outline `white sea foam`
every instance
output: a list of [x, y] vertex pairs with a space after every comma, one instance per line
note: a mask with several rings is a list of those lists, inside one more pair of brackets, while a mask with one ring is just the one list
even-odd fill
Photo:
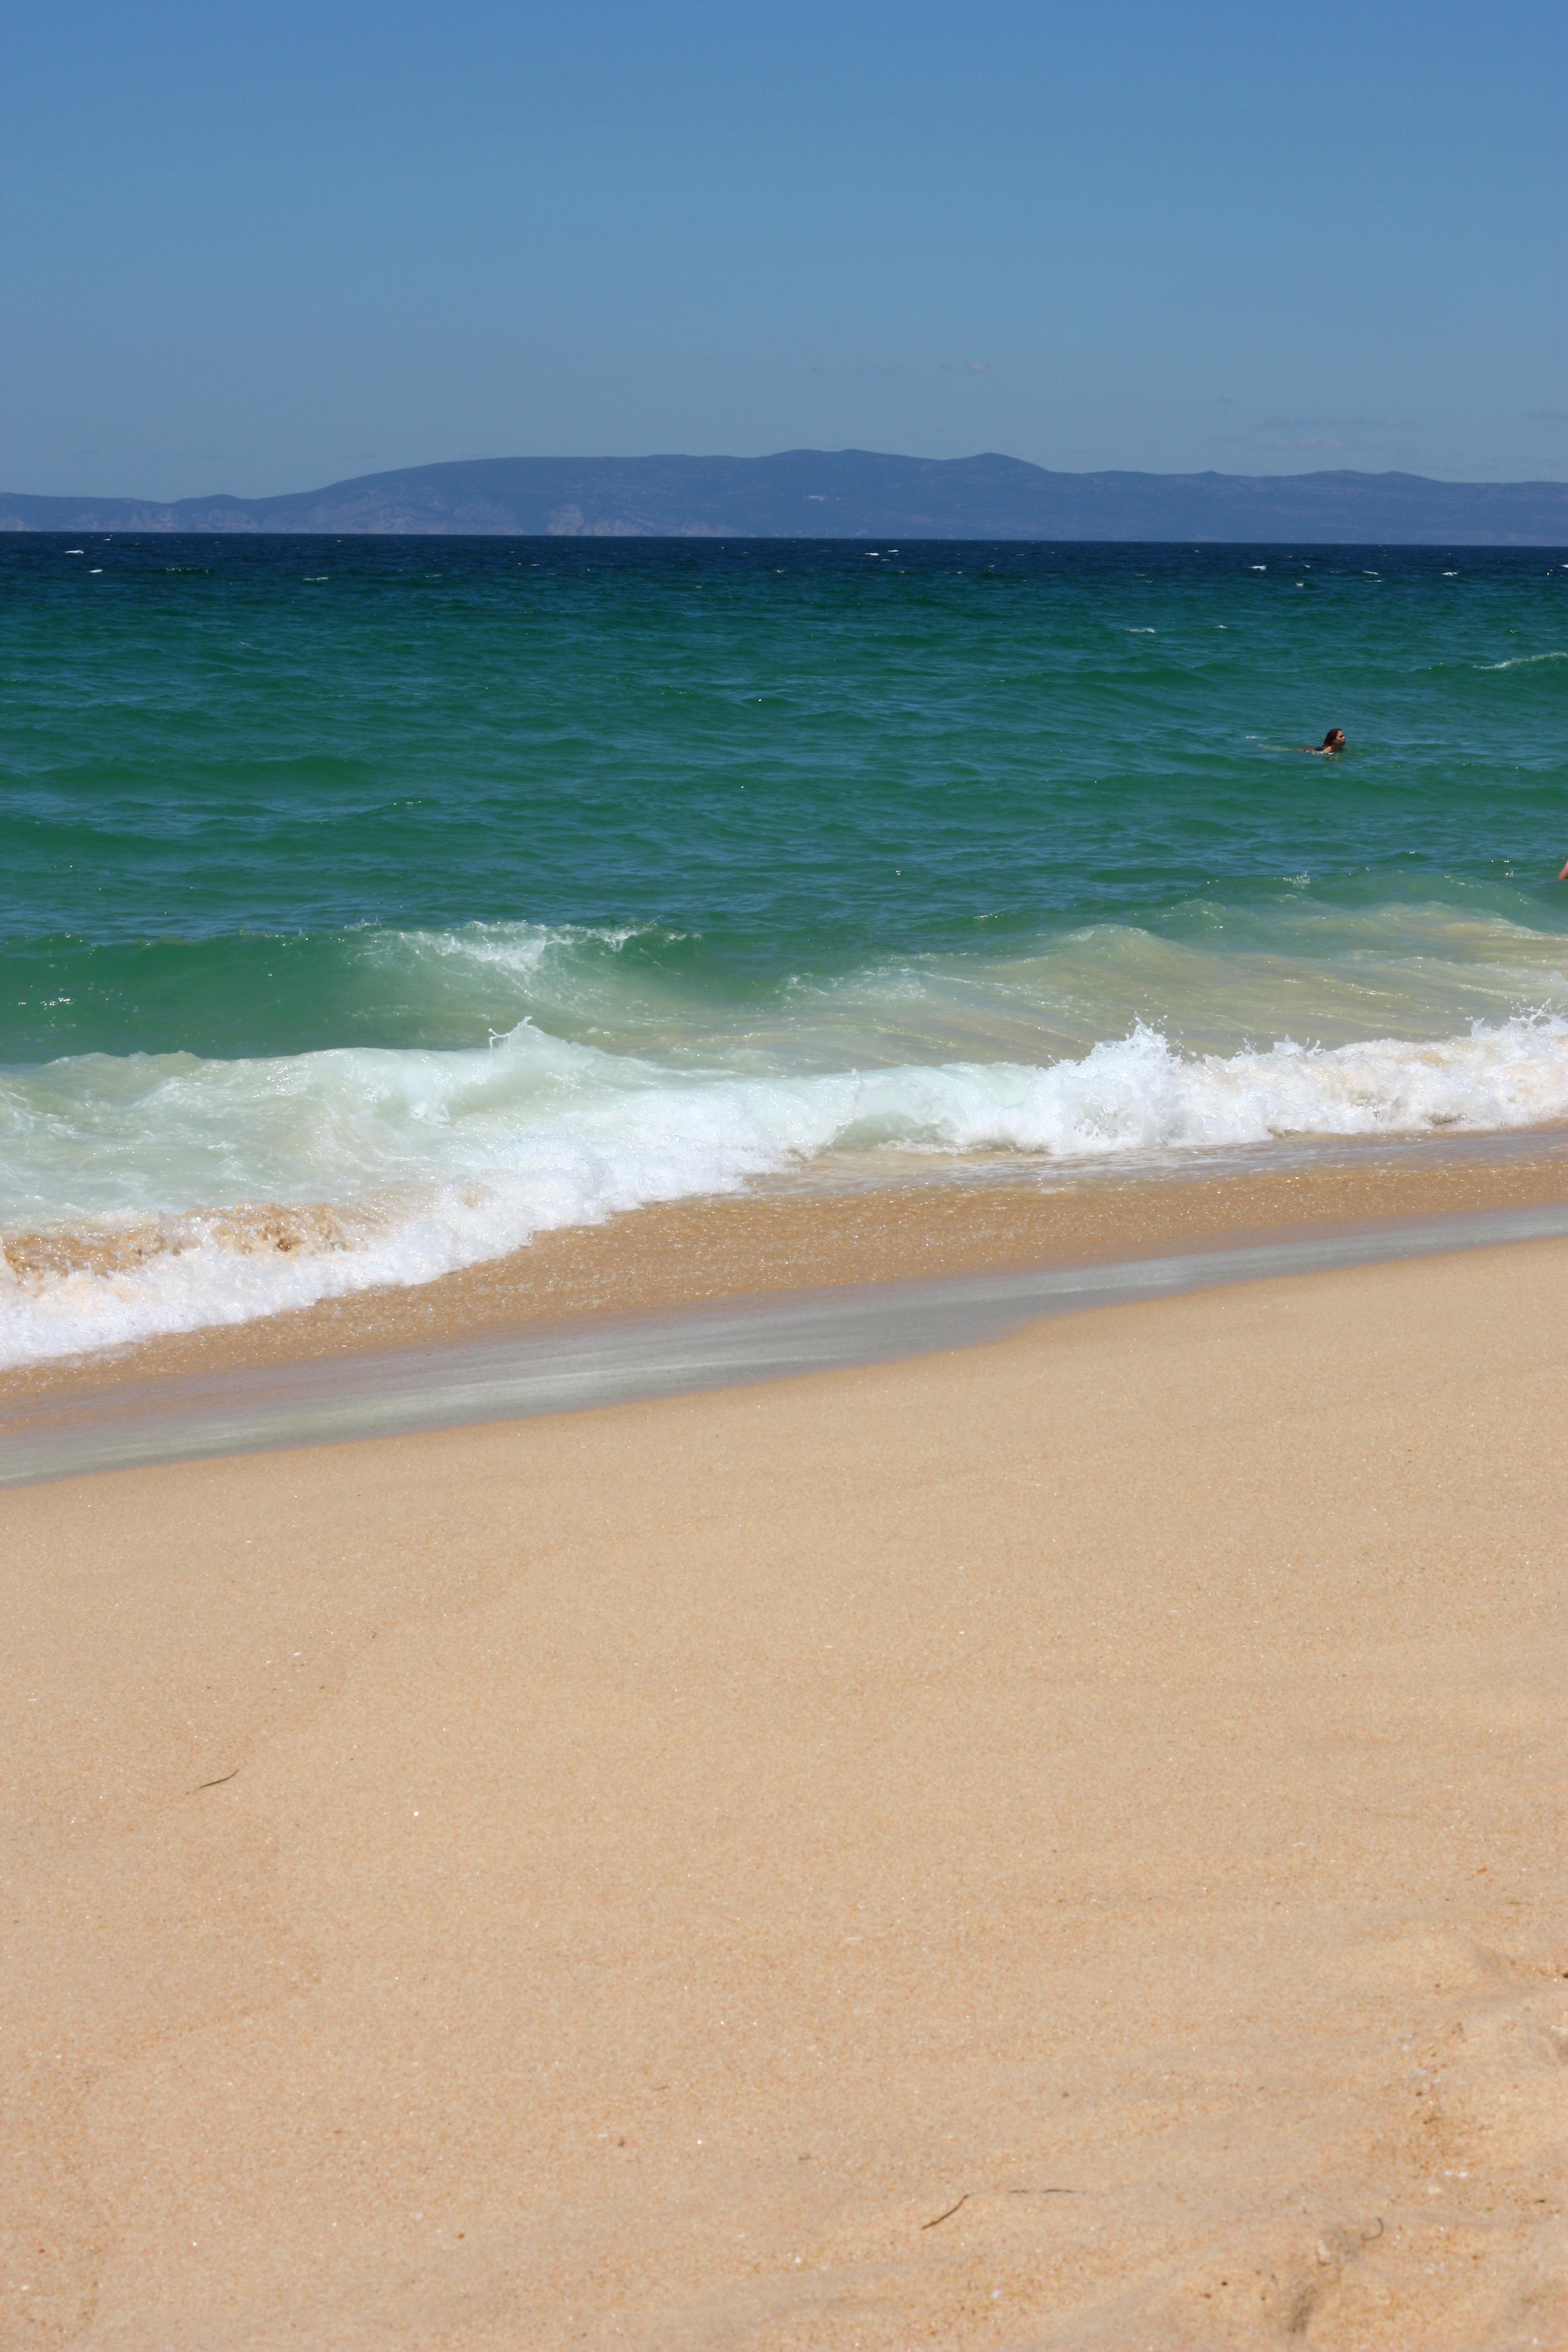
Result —
[[1149, 1027], [1048, 1064], [963, 1062], [796, 1074], [692, 1073], [564, 1042], [525, 1024], [485, 1051], [337, 1051], [266, 1061], [87, 1057], [0, 1081], [0, 1171], [10, 1244], [0, 1262], [0, 1363], [15, 1364], [206, 1325], [233, 1323], [381, 1285], [410, 1285], [499, 1256], [546, 1229], [589, 1223], [642, 1204], [730, 1191], [842, 1151], [889, 1147], [937, 1155], [1002, 1150], [1048, 1162], [1261, 1144], [1274, 1138], [1377, 1136], [1515, 1128], [1568, 1118], [1568, 1020], [1548, 1013], [1516, 1017], [1438, 1042], [1380, 1041], [1220, 1055], [1181, 1053]]

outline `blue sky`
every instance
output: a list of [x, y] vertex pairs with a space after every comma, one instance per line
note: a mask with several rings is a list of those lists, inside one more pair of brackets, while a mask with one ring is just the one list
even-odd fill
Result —
[[444, 457], [862, 446], [944, 457], [997, 448], [1051, 467], [1280, 472], [1339, 465], [1489, 478], [1568, 474], [1568, 387], [1564, 381], [1568, 11], [1538, 0], [1070, 0], [750, 5], [292, 0], [9, 0], [0, 49], [1, 485], [17, 490], [259, 494]]

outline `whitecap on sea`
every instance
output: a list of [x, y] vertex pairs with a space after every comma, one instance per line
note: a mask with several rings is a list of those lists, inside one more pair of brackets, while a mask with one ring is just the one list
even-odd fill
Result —
[[384, 1285], [414, 1285], [521, 1247], [537, 1233], [824, 1165], [837, 1152], [924, 1154], [937, 1174], [944, 1157], [1006, 1151], [1049, 1166], [1265, 1144], [1273, 1139], [1383, 1137], [1515, 1129], [1568, 1118], [1568, 1020], [1544, 1013], [1476, 1024], [1468, 1034], [1415, 1043], [1392, 1039], [1218, 1054], [1183, 1052], [1149, 1025], [1046, 1065], [976, 1061], [764, 1075], [682, 1070], [554, 1037], [526, 1022], [489, 1047], [449, 1051], [345, 1049], [248, 1063], [96, 1055], [0, 1080], [0, 1136], [11, 1208], [0, 1253], [0, 1362], [13, 1365], [168, 1332], [236, 1322]]

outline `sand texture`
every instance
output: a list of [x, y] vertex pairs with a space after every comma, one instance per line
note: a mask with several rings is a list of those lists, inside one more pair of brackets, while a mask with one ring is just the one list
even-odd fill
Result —
[[0, 1497], [6, 1625], [3, 2343], [110, 2352], [638, 2347], [1345, 2347], [1347, 2352], [1501, 2352], [1568, 2341], [1559, 2283], [1564, 2024], [1562, 1462], [1568, 1246], [1540, 1244], [1105, 1310], [962, 1354], [596, 1413], [78, 1479]]

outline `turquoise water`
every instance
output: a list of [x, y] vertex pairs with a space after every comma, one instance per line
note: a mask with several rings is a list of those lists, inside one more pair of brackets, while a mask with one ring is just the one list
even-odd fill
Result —
[[[653, 1200], [913, 1152], [935, 1177], [995, 1151], [1060, 1165], [1305, 1137], [1523, 1126], [1568, 1113], [1568, 564], [1555, 552], [692, 542], [17, 538], [0, 547], [0, 664], [6, 709], [0, 854], [0, 1233], [58, 1237], [0, 1278], [0, 1358], [12, 1360], [438, 1272], [514, 1246], [534, 1231]], [[1300, 756], [1333, 723], [1351, 739], [1339, 762]]]

